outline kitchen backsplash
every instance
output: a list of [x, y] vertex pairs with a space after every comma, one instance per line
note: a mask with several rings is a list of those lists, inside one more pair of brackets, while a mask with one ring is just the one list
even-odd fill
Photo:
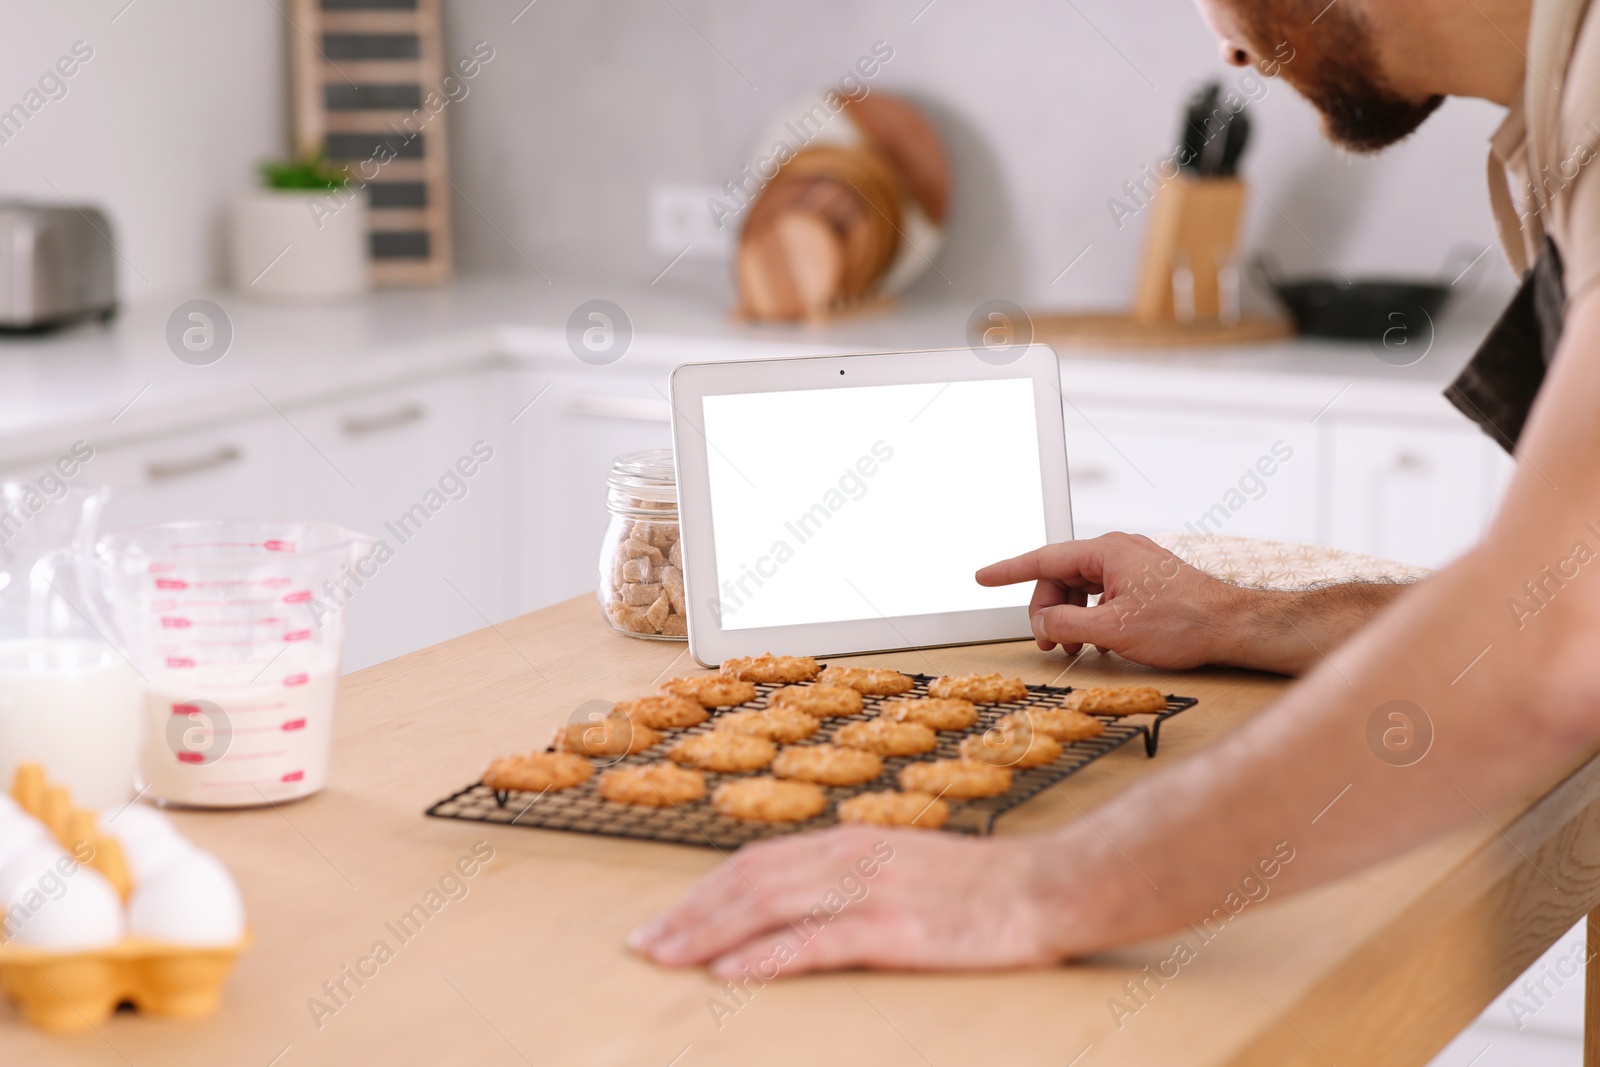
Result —
[[[918, 291], [1002, 296], [1082, 307], [1125, 302], [1142, 242], [1144, 168], [1172, 152], [1183, 98], [1212, 75], [1254, 101], [1255, 137], [1244, 171], [1254, 187], [1244, 246], [1270, 250], [1289, 270], [1436, 273], [1452, 247], [1494, 242], [1483, 178], [1485, 142], [1500, 113], [1482, 102], [1452, 101], [1410, 141], [1377, 158], [1349, 157], [1322, 143], [1313, 113], [1281, 82], [1253, 80], [1221, 65], [1215, 44], [1189, 0], [855, 0], [817, 0], [801, 5], [762, 0], [445, 0], [447, 56], [486, 41], [496, 58], [450, 112], [458, 260], [464, 271], [537, 269], [558, 280], [599, 276], [646, 284], [670, 262], [648, 239], [650, 191], [657, 185], [717, 187], [738, 175], [765, 126], [806, 94], [835, 83], [865, 54], [887, 54], [869, 87], [908, 95], [936, 119], [952, 152], [957, 193], [947, 245]], [[41, 72], [83, 40], [95, 50], [64, 92], [0, 143], [0, 194], [99, 201], [117, 223], [122, 289], [130, 300], [199, 286], [220, 276], [219, 214], [233, 192], [254, 178], [254, 164], [287, 145], [285, 20], [275, 4], [98, 1], [35, 12], [20, 32], [0, 38], [0, 100], [22, 99]], [[729, 267], [693, 249], [661, 284], [722, 283]], [[1496, 251], [1473, 271], [1498, 289], [1509, 283]]]

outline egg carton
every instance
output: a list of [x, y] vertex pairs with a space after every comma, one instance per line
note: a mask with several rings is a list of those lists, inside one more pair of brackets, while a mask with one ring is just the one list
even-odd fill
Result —
[[[24, 1021], [40, 1030], [66, 1034], [94, 1029], [125, 1003], [146, 1014], [179, 1019], [199, 1019], [211, 1015], [219, 1004], [223, 986], [239, 954], [247, 948], [251, 938], [247, 929], [236, 943], [224, 945], [192, 945], [127, 934], [113, 944], [86, 950], [0, 942], [0, 994], [16, 1004]], [[125, 904], [132, 898], [136, 883], [120, 841], [101, 827], [95, 812], [73, 808], [67, 790], [49, 784], [38, 764], [19, 766], [11, 793], [21, 810], [41, 822], [64, 850], [77, 857], [89, 853], [82, 865], [99, 873]]]

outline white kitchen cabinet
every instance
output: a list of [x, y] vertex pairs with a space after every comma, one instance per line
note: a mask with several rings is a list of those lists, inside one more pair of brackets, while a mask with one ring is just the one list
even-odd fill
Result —
[[498, 415], [495, 386], [502, 371], [485, 368], [470, 373], [439, 377], [285, 413], [298, 430], [283, 457], [295, 504], [304, 515], [336, 521], [383, 542], [390, 558], [368, 566], [377, 573], [357, 585], [353, 578], [329, 597], [349, 600], [346, 669], [354, 669], [503, 620], [512, 609], [505, 579], [510, 445], [508, 427]]
[[1322, 446], [1319, 427], [1312, 422], [1238, 413], [1181, 414], [1106, 403], [1068, 400], [1065, 413], [1075, 532], [1080, 539], [1116, 530], [1150, 533], [1181, 531], [1313, 541], [1319, 536], [1319, 483]]
[[517, 545], [513, 555], [518, 595], [517, 611], [527, 611], [595, 589], [597, 578], [597, 562], [607, 521], [606, 486], [613, 458], [622, 452], [671, 447], [670, 416], [665, 369], [634, 373], [623, 363], [577, 373], [526, 370], [510, 373], [507, 398], [514, 422]]
[[[498, 368], [484, 367], [324, 403], [274, 406], [262, 400], [262, 415], [219, 426], [98, 449], [74, 481], [112, 487], [103, 527], [107, 529], [162, 522], [212, 518], [316, 519], [335, 522], [388, 543], [393, 556], [357, 588], [353, 581], [316, 594], [331, 606], [348, 601], [345, 670], [357, 669], [499, 621], [512, 611], [514, 599], [507, 577], [512, 446], [509, 424], [499, 413]], [[35, 481], [40, 471], [21, 465], [4, 477]]]
[[1421, 566], [1436, 567], [1447, 562], [1479, 540], [1498, 497], [1492, 496], [1488, 474], [1494, 445], [1473, 426], [1448, 427], [1341, 420], [1333, 424], [1332, 464], [1334, 472], [1329, 503], [1329, 544]]
[[102, 525], [108, 529], [187, 519], [300, 517], [296, 493], [283, 459], [295, 431], [275, 414], [235, 422], [225, 426], [170, 435], [143, 442], [97, 448], [93, 459], [82, 467], [74, 482], [81, 485], [106, 484], [113, 490]]

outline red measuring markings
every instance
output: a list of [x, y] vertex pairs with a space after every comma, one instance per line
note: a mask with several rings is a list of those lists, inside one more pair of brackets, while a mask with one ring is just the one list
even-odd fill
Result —
[[284, 603], [297, 604], [309, 602], [312, 598], [312, 594], [310, 590], [300, 590], [287, 594], [282, 598]]
[[289, 643], [308, 640], [312, 637], [312, 630], [299, 630], [286, 632], [283, 636], [283, 640]]
[[[247, 704], [231, 704], [225, 709], [227, 714], [239, 714], [268, 711], [282, 711], [287, 705], [281, 701], [275, 703]], [[195, 702], [186, 702], [171, 704], [172, 713], [176, 715], [194, 715], [203, 714], [206, 709], [202, 704]]]
[[184, 763], [196, 764], [203, 763], [205, 758], [204, 753], [194, 752], [178, 752], [177, 757], [178, 761]]
[[171, 578], [157, 578], [154, 582], [155, 588], [163, 590], [184, 590], [189, 587], [189, 583], [183, 579]]
[[194, 580], [190, 582], [190, 587], [198, 589], [227, 589], [257, 585], [267, 588], [280, 588], [290, 584], [292, 580], [289, 576], [270, 576], [265, 578], [255, 579], [230, 579]]
[[180, 669], [193, 668], [197, 665], [194, 659], [186, 657], [172, 657], [170, 656], [166, 658], [166, 666], [170, 669]]
[[303, 772], [298, 771], [290, 773], [299, 777], [286, 776], [259, 779], [239, 778], [231, 778], [220, 781], [207, 781], [199, 783], [200, 787], [204, 789], [234, 789], [246, 785], [260, 786], [265, 785], [276, 785], [286, 781], [299, 781], [303, 776]]
[[268, 539], [262, 542], [201, 542], [173, 544], [169, 546], [171, 551], [189, 551], [222, 548], [259, 548], [269, 551], [295, 551], [295, 542], [278, 539]]
[[306, 720], [302, 718], [293, 722], [275, 726], [235, 726], [234, 731], [235, 738], [244, 734], [277, 734], [284, 733], [290, 729], [306, 729]]
[[284, 731], [293, 731], [305, 729], [307, 724], [304, 718], [292, 720], [283, 723], [281, 729]]
[[298, 673], [290, 675], [284, 677], [282, 684], [287, 687], [292, 687], [307, 684], [309, 680], [309, 676], [304, 673]]
[[232, 620], [224, 619], [206, 620], [193, 620], [182, 617], [163, 617], [162, 624], [170, 628], [188, 628], [194, 626], [218, 628], [257, 627], [262, 628], [281, 625], [289, 620], [271, 615], [252, 619]]

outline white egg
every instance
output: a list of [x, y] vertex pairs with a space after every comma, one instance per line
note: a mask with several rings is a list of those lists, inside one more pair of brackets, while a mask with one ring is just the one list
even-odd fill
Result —
[[131, 933], [165, 941], [196, 945], [230, 945], [238, 942], [244, 933], [244, 909], [236, 883], [221, 862], [208, 853], [191, 848], [190, 852], [167, 866], [147, 881], [137, 883], [128, 907], [128, 928]]
[[14, 824], [0, 825], [0, 873], [31, 845], [54, 845], [49, 832], [42, 824], [27, 825], [24, 821]]
[[63, 874], [54, 865], [38, 873], [38, 880], [24, 880], [4, 897], [3, 930], [12, 943], [52, 949], [79, 950], [105, 947], [120, 941], [124, 935], [124, 916], [120, 897], [107, 880], [92, 868], [76, 865], [70, 874]]
[[130, 873], [136, 884], [157, 876], [169, 864], [195, 851], [194, 846], [180, 834], [167, 817], [151, 806], [132, 804], [120, 809], [106, 809], [100, 813], [99, 827], [118, 841]]
[[51, 835], [43, 823], [25, 814], [12, 814], [0, 813], [0, 870], [4, 867], [28, 845], [52, 841]]
[[54, 871], [59, 875], [62, 871], [71, 870], [77, 865], [53, 839], [47, 836], [32, 840], [15, 850], [0, 869], [0, 907], [9, 899], [17, 887], [38, 883], [47, 873]]

